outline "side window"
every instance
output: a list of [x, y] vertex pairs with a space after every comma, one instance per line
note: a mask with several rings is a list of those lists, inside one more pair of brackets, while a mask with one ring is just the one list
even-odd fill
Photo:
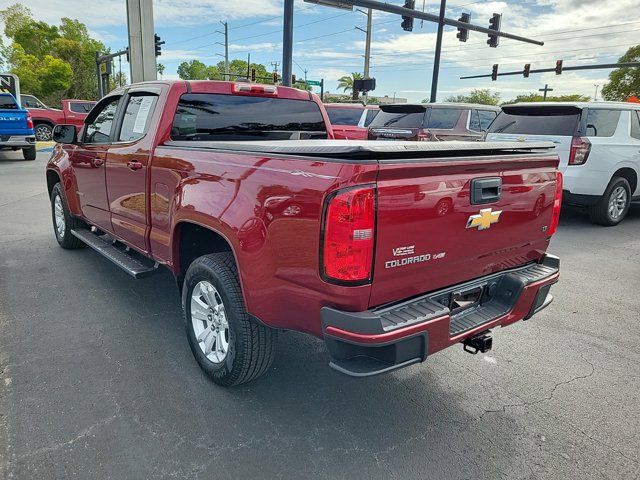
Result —
[[621, 110], [589, 109], [586, 122], [586, 136], [597, 137], [610, 137], [614, 135], [617, 127], [621, 112]]
[[476, 131], [480, 131], [481, 130], [480, 119], [479, 121], [478, 111], [474, 109], [470, 111], [469, 129], [472, 130]]
[[375, 118], [379, 111], [378, 109], [367, 109], [366, 112], [366, 116], [364, 124], [364, 127], [368, 127], [371, 122]]
[[130, 96], [127, 104], [121, 129], [118, 138], [119, 141], [134, 141], [140, 139], [146, 134], [149, 122], [154, 110], [157, 100], [157, 96], [149, 94], [135, 94]]
[[108, 143], [110, 139], [110, 134], [114, 119], [118, 103], [121, 98], [117, 97], [104, 104], [92, 121], [86, 125], [86, 132], [84, 138], [84, 143]]
[[92, 108], [94, 104], [95, 103], [87, 102], [71, 102], [69, 106], [69, 108], [72, 112], [77, 113], [85, 113], [83, 114], [89, 113]]
[[497, 112], [488, 110], [480, 110], [478, 111], [481, 130], [486, 131], [488, 130], [491, 124], [495, 119], [497, 115]]
[[640, 111], [636, 110], [636, 111], [631, 110], [633, 111], [629, 112], [631, 113], [631, 136], [635, 138], [640, 140]]

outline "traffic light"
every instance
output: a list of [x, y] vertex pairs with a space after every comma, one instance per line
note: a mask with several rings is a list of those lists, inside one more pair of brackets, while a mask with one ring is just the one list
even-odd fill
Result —
[[155, 55], [157, 57], [161, 55], [161, 46], [166, 42], [161, 40], [161, 38], [158, 34], [154, 34]]
[[[406, 16], [402, 15], [402, 20], [401, 27], [406, 31], [412, 31], [413, 27], [413, 21], [414, 21], [413, 17]], [[415, 6], [415, 0], [405, 0], [404, 7], [405, 8], [414, 10]]]
[[[469, 29], [461, 27], [457, 27], [458, 31], [456, 37], [462, 42], [466, 42], [469, 37]], [[471, 17], [471, 13], [462, 13], [458, 20], [459, 22], [470, 23]]]
[[292, 74], [292, 78], [291, 83], [293, 85], [295, 85], [296, 81], [296, 77], [295, 74]]
[[273, 83], [276, 84], [277, 84], [278, 80], [278, 76], [277, 72], [274, 72], [273, 75]]
[[492, 68], [492, 72], [491, 77], [492, 81], [496, 81], [497, 80], [498, 72], [498, 64], [494, 64]]
[[555, 73], [556, 75], [560, 75], [562, 73], [563, 67], [563, 60], [557, 60], [556, 63], [555, 69]]
[[254, 82], [256, 81], [256, 70], [257, 69], [253, 68], [251, 70], [251, 81]]
[[[494, 13], [489, 21], [489, 29], [496, 31], [500, 31], [501, 25], [501, 14]], [[499, 45], [499, 37], [496, 35], [488, 34], [489, 38], [487, 41], [487, 43], [490, 47], [495, 48]]]
[[530, 64], [525, 64], [524, 67], [523, 74], [524, 78], [528, 78], [530, 74], [530, 70], [531, 66]]

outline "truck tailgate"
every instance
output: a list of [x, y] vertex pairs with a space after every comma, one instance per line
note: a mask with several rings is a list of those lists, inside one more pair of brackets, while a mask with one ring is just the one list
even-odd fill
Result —
[[[380, 161], [377, 185], [378, 193], [377, 238], [370, 306], [377, 306], [459, 283], [539, 259], [548, 245], [556, 185], [557, 156], [552, 153], [528, 154], [514, 153], [506, 155], [453, 158], [440, 158]], [[497, 182], [502, 184], [499, 198], [489, 203], [472, 204], [472, 186], [485, 189], [490, 197]]]
[[7, 109], [0, 109], [0, 133], [3, 135], [26, 135], [33, 132], [27, 128], [27, 113], [25, 110]]

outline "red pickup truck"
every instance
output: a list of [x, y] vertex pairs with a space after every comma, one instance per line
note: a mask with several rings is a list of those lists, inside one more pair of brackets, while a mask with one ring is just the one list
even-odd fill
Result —
[[[280, 86], [208, 81], [138, 83], [110, 93], [91, 111], [79, 136], [73, 126], [57, 126], [53, 133], [58, 143], [45, 170], [56, 240], [65, 249], [90, 246], [134, 277], [152, 274], [162, 265], [172, 272], [180, 289], [188, 342], [198, 364], [219, 385], [234, 385], [256, 378], [267, 370], [273, 358], [277, 331], [300, 330], [324, 339], [333, 369], [354, 376], [366, 376], [406, 367], [456, 343], [475, 353], [491, 349], [490, 329], [528, 318], [551, 302], [550, 286], [558, 280], [559, 260], [545, 251], [558, 224], [562, 186], [551, 144], [456, 142], [431, 143], [333, 140], [325, 111], [316, 94]], [[451, 203], [444, 215], [436, 207], [441, 199]]]
[[51, 141], [54, 126], [60, 124], [72, 124], [79, 128], [83, 125], [84, 120], [96, 102], [86, 100], [66, 99], [61, 101], [62, 105], [62, 109], [48, 107], [33, 95], [21, 95], [21, 102], [23, 107], [28, 109], [34, 121], [36, 141]]

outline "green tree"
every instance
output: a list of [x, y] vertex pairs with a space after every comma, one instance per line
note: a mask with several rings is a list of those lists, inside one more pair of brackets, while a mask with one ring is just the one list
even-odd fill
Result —
[[[465, 103], [469, 103], [491, 105], [498, 105], [500, 101], [500, 95], [497, 91], [492, 93], [489, 89], [474, 89], [467, 95], [460, 95], [450, 96], [445, 99], [445, 102]], [[427, 98], [422, 102], [428, 103]]]
[[338, 89], [342, 89], [342, 91], [346, 92], [351, 91], [352, 100], [358, 100], [359, 96], [359, 92], [353, 88], [354, 80], [363, 78], [363, 75], [357, 72], [353, 72], [350, 76], [348, 75], [342, 76], [338, 81]]
[[[106, 53], [105, 46], [100, 42], [91, 38], [85, 25], [78, 21], [62, 17], [60, 26], [58, 27], [35, 21], [30, 10], [19, 3], [0, 11], [0, 17], [4, 24], [4, 34], [12, 41], [11, 45], [3, 49], [6, 66], [11, 72], [19, 75], [23, 92], [36, 94], [30, 85], [40, 89], [37, 94], [46, 102], [52, 104], [59, 103], [60, 99], [66, 97], [93, 99], [97, 98], [97, 79], [95, 73], [95, 52]], [[40, 68], [55, 69], [61, 74], [71, 69], [71, 81], [67, 82], [67, 77], [63, 75], [60, 82], [49, 80], [36, 81], [32, 79], [36, 70], [43, 74]], [[33, 65], [33, 56], [38, 60], [35, 71]], [[46, 56], [58, 59], [54, 62]], [[68, 66], [63, 67], [60, 62]], [[60, 87], [66, 84], [66, 88]]]
[[[609, 76], [609, 81], [602, 89], [602, 95], [605, 100], [612, 100], [625, 101], [633, 96], [640, 97], [640, 67], [633, 68], [619, 68], [612, 71]], [[623, 56], [619, 58], [618, 63], [635, 62], [640, 61], [640, 44], [630, 48]]]
[[163, 75], [165, 70], [165, 66], [163, 64], [159, 63], [157, 63], [157, 71], [161, 78], [162, 78]]
[[201, 80], [209, 78], [210, 72], [205, 64], [198, 60], [192, 60], [188, 62], [183, 62], [178, 66], [177, 71], [179, 78], [186, 80]]
[[42, 58], [39, 58], [34, 55], [28, 54], [18, 45], [13, 52], [11, 60], [13, 65], [17, 65], [11, 71], [19, 76], [23, 91], [31, 93], [48, 101], [55, 95], [68, 89], [71, 84], [73, 73], [69, 64], [61, 60], [50, 55], [46, 55]]
[[[586, 102], [590, 101], [590, 97], [588, 96], [577, 94], [568, 94], [570, 95], [551, 96], [547, 96], [546, 101], [561, 102]], [[529, 94], [518, 95], [516, 98], [504, 103], [512, 104], [510, 103], [533, 102], [541, 102], [545, 101], [543, 96], [539, 94], [535, 93], [527, 93]]]

